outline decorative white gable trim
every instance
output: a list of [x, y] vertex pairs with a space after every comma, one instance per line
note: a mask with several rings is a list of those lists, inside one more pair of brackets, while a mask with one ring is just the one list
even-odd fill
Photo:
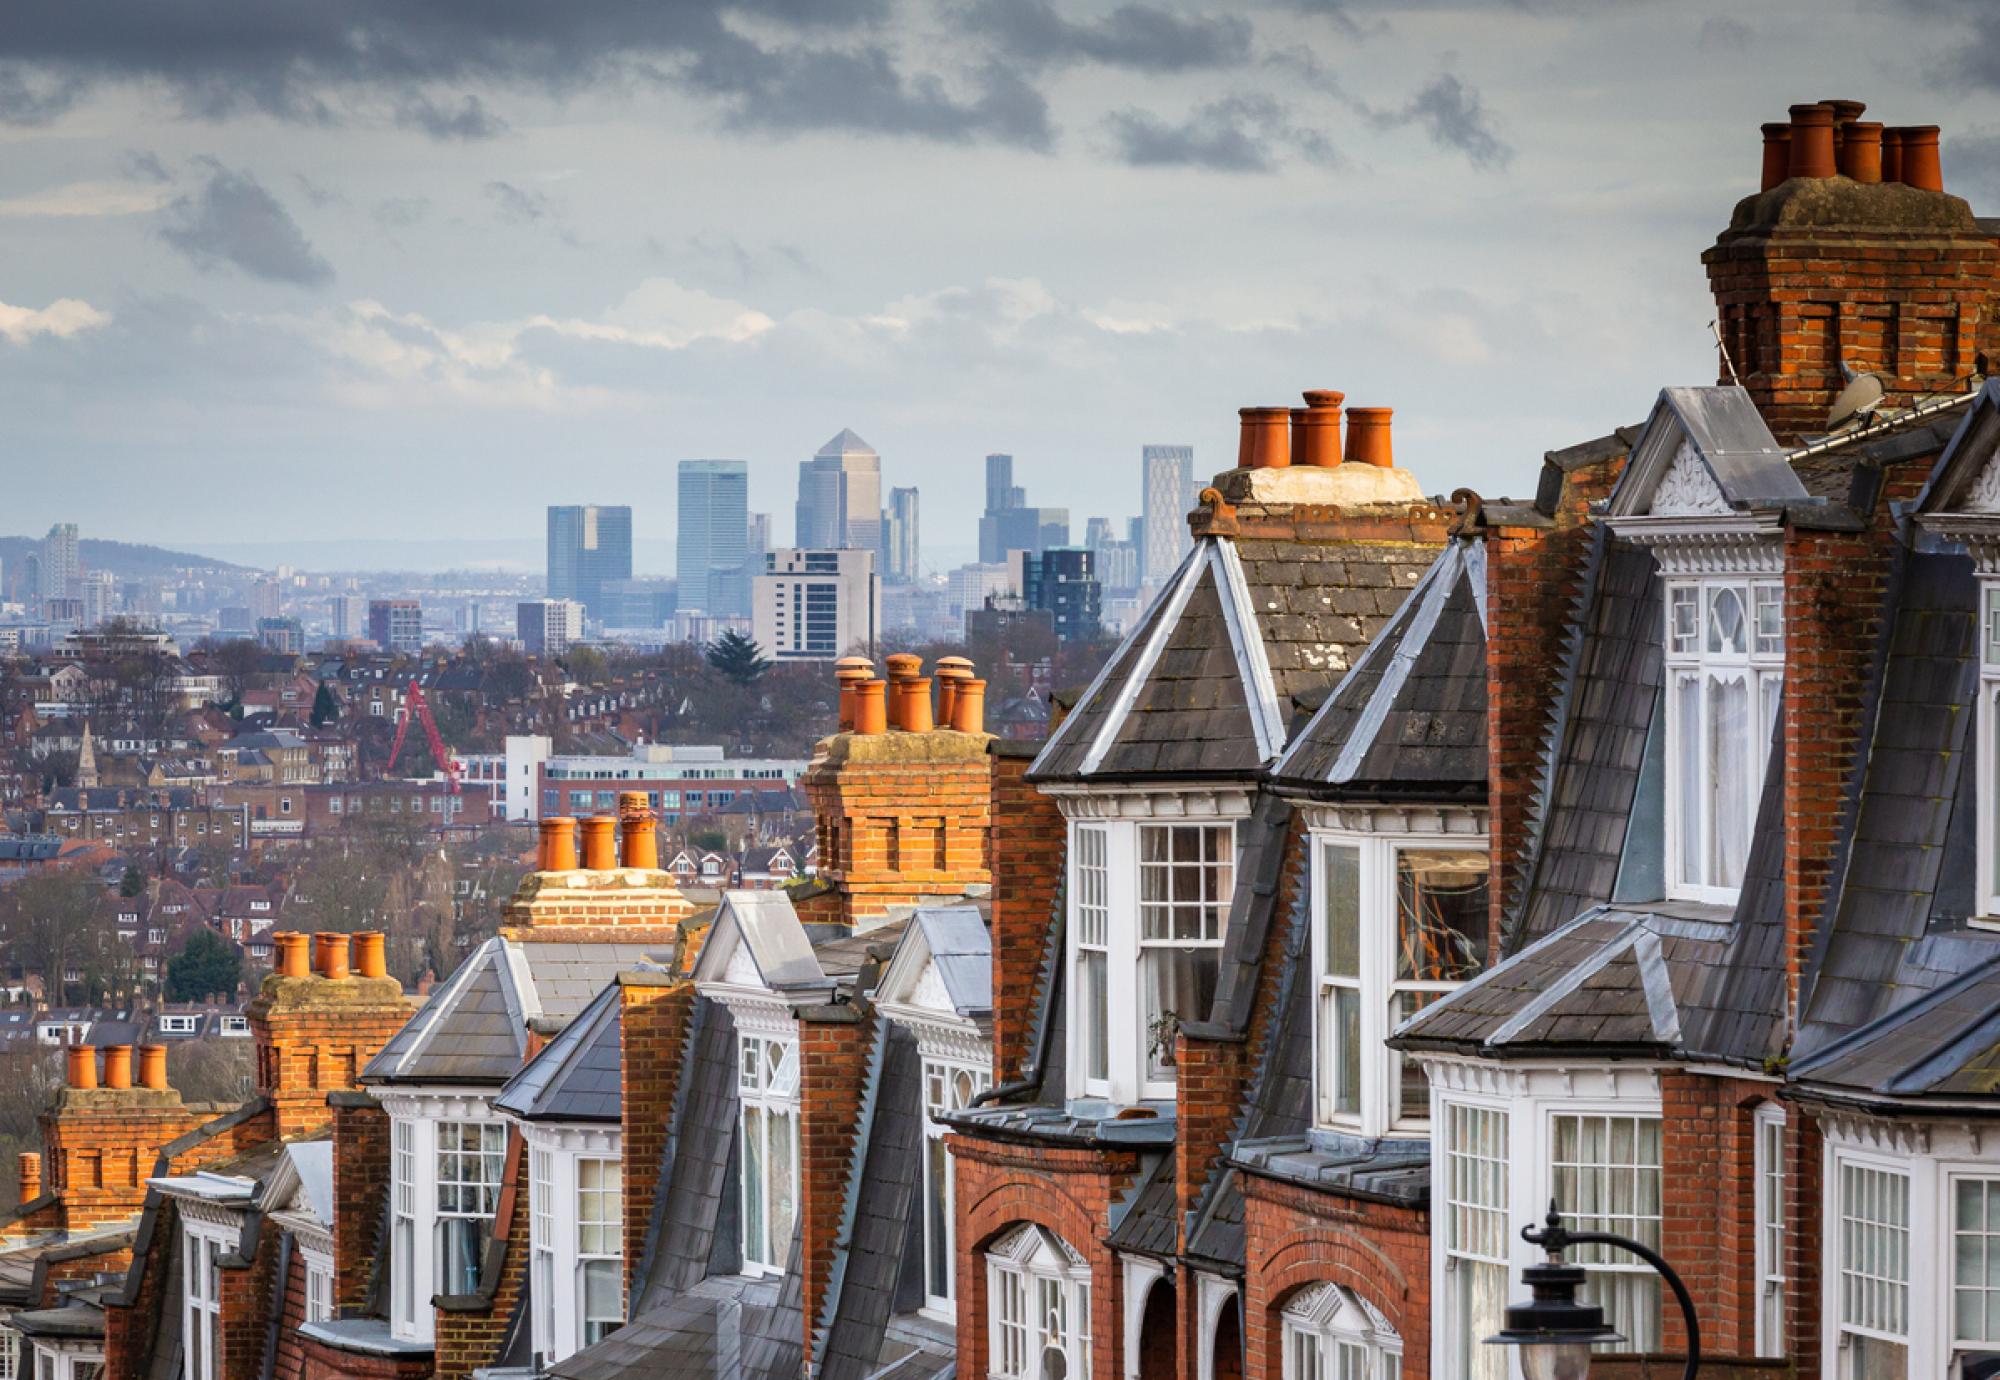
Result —
[[1981, 513], [2000, 513], [2000, 458], [1989, 459], [1966, 493], [1963, 507], [1967, 511]]
[[1727, 516], [1732, 512], [1731, 507], [1690, 441], [1684, 436], [1654, 491], [1648, 509], [1652, 516]]
[[1143, 1337], [1141, 1332], [1145, 1310], [1152, 1286], [1166, 1276], [1164, 1266], [1144, 1256], [1120, 1255], [1123, 1273], [1124, 1320], [1124, 1373], [1128, 1380], [1138, 1380]]
[[720, 980], [732, 986], [747, 988], [762, 988], [764, 983], [749, 946], [739, 941], [734, 945]]
[[[1196, 1272], [1200, 1347], [1197, 1380], [1215, 1380], [1215, 1334], [1224, 1306], [1239, 1297], [1239, 1288], [1234, 1282], [1213, 1274]], [[1240, 1328], [1241, 1314], [1239, 1305], [1238, 1319]]]
[[1247, 816], [1252, 809], [1252, 791], [1242, 786], [1187, 788], [1134, 789], [1128, 786], [1115, 789], [1081, 787], [1052, 783], [1041, 788], [1044, 794], [1052, 797], [1067, 820], [1128, 819], [1211, 819]]
[[1484, 808], [1435, 808], [1357, 804], [1329, 804], [1302, 801], [1309, 830], [1353, 834], [1387, 834], [1483, 840], [1488, 831], [1487, 812]]
[[1285, 746], [1286, 719], [1279, 702], [1261, 631], [1235, 545], [1231, 541], [1217, 540], [1211, 548], [1215, 577], [1239, 675], [1242, 682], [1261, 761], [1269, 764], [1281, 755]]
[[949, 1011], [939, 1011], [902, 1003], [884, 1001], [879, 1009], [893, 1021], [911, 1032], [923, 1057], [960, 1064], [990, 1066], [992, 1058], [990, 1043], [975, 1024]]

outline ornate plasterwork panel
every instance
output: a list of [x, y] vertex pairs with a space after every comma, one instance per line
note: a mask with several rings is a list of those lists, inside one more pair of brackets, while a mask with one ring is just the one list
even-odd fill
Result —
[[1488, 831], [1486, 810], [1439, 807], [1434, 808], [1359, 804], [1329, 804], [1309, 801], [1304, 807], [1309, 828], [1315, 831], [1454, 837], [1481, 837]]
[[1726, 499], [1691, 443], [1684, 437], [1654, 491], [1648, 512], [1654, 516], [1726, 516], [1732, 511]]
[[1964, 507], [1967, 511], [1983, 513], [2000, 513], [2000, 458], [1988, 461], [1965, 494]]
[[1252, 793], [1243, 787], [1226, 786], [1206, 789], [1114, 790], [1052, 787], [1045, 790], [1067, 819], [1200, 819], [1229, 818], [1249, 815], [1252, 804]]

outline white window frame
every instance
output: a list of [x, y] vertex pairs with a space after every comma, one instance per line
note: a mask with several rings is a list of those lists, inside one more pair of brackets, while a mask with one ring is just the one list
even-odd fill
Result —
[[453, 1220], [487, 1221], [489, 1232], [492, 1214], [442, 1208], [441, 1161], [440, 1126], [472, 1125], [498, 1133], [498, 1152], [481, 1149], [481, 1156], [498, 1153], [499, 1175], [490, 1186], [496, 1203], [505, 1172], [507, 1124], [494, 1118], [484, 1097], [443, 1093], [423, 1096], [385, 1096], [391, 1114], [391, 1166], [390, 1317], [391, 1335], [398, 1340], [428, 1343], [434, 1340], [435, 1319], [434, 1296], [452, 1292], [438, 1276], [443, 1264], [439, 1238], [442, 1222]]
[[539, 1367], [562, 1358], [555, 1352], [561, 1332], [557, 1320], [555, 1204], [555, 1149], [531, 1142], [529, 1146], [530, 1180], [530, 1286], [533, 1304], [531, 1344]]
[[[1772, 716], [1780, 701], [1784, 663], [1784, 594], [1782, 577], [1761, 571], [1735, 570], [1698, 575], [1671, 575], [1663, 582], [1662, 639], [1665, 665], [1665, 863], [1668, 897], [1730, 905], [1740, 893], [1741, 877], [1734, 885], [1717, 881], [1715, 857], [1705, 855], [1695, 876], [1685, 870], [1684, 845], [1690, 823], [1682, 809], [1687, 790], [1682, 750], [1689, 730], [1679, 704], [1682, 683], [1692, 683], [1697, 691], [1696, 751], [1708, 741], [1709, 685], [1718, 674], [1739, 673], [1744, 681], [1749, 718], [1746, 724], [1744, 798], [1738, 802], [1746, 824], [1740, 847], [1746, 867], [1771, 743]], [[1718, 594], [1727, 588], [1743, 595], [1744, 652], [1710, 650], [1707, 645], [1709, 621]], [[1704, 841], [1711, 837], [1714, 792], [1711, 786], [1700, 791], [1693, 828]], [[1767, 608], [1776, 610], [1776, 635], [1761, 632], [1760, 613]], [[1693, 626], [1689, 631], [1678, 621], [1685, 599], [1692, 599]]]
[[[925, 1056], [921, 1061], [925, 1112], [925, 1147], [922, 1171], [923, 1263], [926, 1314], [947, 1321], [955, 1317], [955, 1177], [953, 1158], [946, 1144], [951, 1129], [938, 1119], [941, 1114], [963, 1109], [991, 1086], [991, 1065]], [[936, 1271], [941, 1262], [943, 1291], [935, 1287], [940, 1281]]]
[[1403, 1341], [1385, 1317], [1352, 1290], [1338, 1284], [1320, 1283], [1301, 1289], [1281, 1310], [1282, 1380], [1400, 1380]]
[[1787, 1174], [1787, 1116], [1783, 1105], [1766, 1101], [1753, 1112], [1753, 1153], [1755, 1233], [1755, 1267], [1757, 1287], [1755, 1342], [1758, 1357], [1785, 1356], [1788, 1222], [1786, 1215], [1791, 1188]]
[[[1176, 1084], [1173, 1068], [1156, 1065], [1151, 1052], [1170, 1036], [1166, 1025], [1148, 1030], [1148, 955], [1188, 951], [1212, 951], [1218, 966], [1228, 933], [1235, 869], [1239, 861], [1238, 815], [1207, 812], [1140, 818], [1092, 818], [1071, 820], [1068, 843], [1069, 884], [1065, 963], [1076, 1035], [1068, 1043], [1066, 1082], [1072, 1099], [1103, 1099], [1116, 1106], [1174, 1099]], [[1213, 900], [1152, 902], [1153, 913], [1214, 907], [1213, 923], [1199, 921], [1200, 937], [1145, 940], [1142, 935], [1147, 905], [1142, 901], [1146, 869], [1173, 865], [1141, 862], [1147, 830], [1191, 828], [1220, 831], [1209, 837], [1226, 841], [1216, 861], [1219, 895]], [[1094, 1011], [1085, 978], [1084, 955], [1101, 953], [1105, 973], [1103, 1014]], [[1090, 1042], [1083, 1033], [1093, 1026], [1101, 1030], [1105, 1057], [1102, 1078], [1087, 1063]], [[1104, 861], [1101, 900], [1090, 869], [1101, 838]], [[1180, 1021], [1206, 1019], [1204, 1011], [1175, 1013]], [[1102, 947], [1088, 941], [1101, 932]]]
[[337, 1312], [333, 1296], [333, 1258], [330, 1254], [307, 1245], [301, 1240], [299, 1250], [305, 1278], [304, 1322], [317, 1322], [334, 1320]]
[[1977, 837], [1984, 845], [1976, 848], [1978, 900], [1969, 924], [2000, 929], [2000, 860], [1995, 857], [1996, 841], [2000, 841], [2000, 578], [1984, 576], [1979, 580], [1981, 617], [1979, 626], [1980, 670], [1975, 736], [1977, 763]]
[[[737, 1057], [740, 1219], [739, 1241], [743, 1274], [750, 1275], [782, 1274], [788, 1266], [792, 1235], [800, 1213], [799, 1130], [799, 1053], [796, 1035], [779, 1035], [756, 1030], [739, 1030]], [[778, 1232], [771, 1217], [774, 1184], [769, 1147], [776, 1143], [770, 1129], [781, 1118], [789, 1156], [788, 1224]], [[753, 1167], [752, 1135], [760, 1139]], [[753, 1223], [753, 1203], [759, 1208]], [[752, 1111], [757, 1113], [754, 1132]]]
[[[1434, 1373], [1449, 1380], [1505, 1380], [1509, 1373], [1505, 1350], [1484, 1346], [1484, 1337], [1499, 1329], [1490, 1324], [1503, 1321], [1512, 1275], [1509, 1251], [1514, 1232], [1511, 1143], [1515, 1117], [1506, 1103], [1458, 1096], [1443, 1100], [1434, 1093], [1434, 1116], [1440, 1129], [1437, 1152], [1441, 1175], [1433, 1232], [1438, 1283], [1434, 1290]], [[1496, 1276], [1495, 1311], [1491, 1319], [1472, 1319], [1461, 1314], [1458, 1273], [1477, 1269]], [[1458, 1148], [1461, 1117], [1482, 1119], [1487, 1134], [1481, 1144], [1469, 1150]], [[1453, 1340], [1462, 1332], [1471, 1340], [1462, 1354], [1471, 1360], [1470, 1368], [1459, 1367]], [[1477, 1219], [1499, 1214], [1498, 1223]]]
[[[1923, 1374], [1917, 1363], [1920, 1326], [1915, 1328], [1918, 1250], [1914, 1209], [1920, 1200], [1918, 1177], [1909, 1161], [1841, 1149], [1834, 1151], [1826, 1186], [1828, 1259], [1826, 1271], [1829, 1309], [1827, 1324], [1833, 1336], [1833, 1357], [1841, 1380], [1871, 1380], [1854, 1362], [1854, 1340], [1869, 1339], [1904, 1348], [1907, 1375]], [[1853, 1259], [1848, 1188], [1853, 1181], [1869, 1196], [1899, 1180], [1902, 1189], [1901, 1258], [1884, 1261], [1872, 1253]], [[1850, 1290], [1867, 1288], [1871, 1283], [1901, 1290], [1901, 1329], [1852, 1317]], [[1873, 1201], [1863, 1204], [1864, 1211], [1880, 1205]], [[1893, 1275], [1900, 1268], [1901, 1280]]]
[[[1488, 845], [1484, 834], [1425, 835], [1394, 833], [1313, 831], [1311, 871], [1311, 959], [1315, 985], [1313, 1023], [1316, 1124], [1371, 1137], [1394, 1133], [1423, 1133], [1431, 1125], [1428, 1099], [1420, 1112], [1410, 1113], [1401, 1106], [1402, 1055], [1385, 1044], [1397, 1024], [1391, 1010], [1405, 995], [1440, 995], [1463, 985], [1462, 981], [1404, 980], [1397, 976], [1397, 946], [1400, 926], [1398, 861], [1406, 853], [1460, 852], [1486, 858]], [[1335, 849], [1352, 849], [1356, 855], [1359, 919], [1357, 966], [1353, 977], [1330, 975], [1326, 918], [1330, 896], [1329, 853]], [[1352, 1110], [1342, 1109], [1339, 1099], [1342, 1044], [1333, 1015], [1337, 992], [1351, 992], [1357, 1005], [1358, 1082]]]
[[[1543, 1153], [1534, 1161], [1547, 1167], [1549, 1181], [1548, 1201], [1557, 1205], [1566, 1223], [1579, 1230], [1608, 1231], [1634, 1239], [1659, 1251], [1664, 1251], [1664, 1119], [1662, 1107], [1600, 1101], [1552, 1105], [1545, 1110], [1541, 1129]], [[1585, 1270], [1586, 1282], [1580, 1297], [1604, 1307], [1606, 1324], [1621, 1332], [1626, 1340], [1599, 1349], [1657, 1353], [1663, 1333], [1665, 1292], [1660, 1276], [1643, 1260], [1617, 1248], [1585, 1245], [1575, 1248], [1566, 1258]], [[1566, 1120], [1633, 1123], [1633, 1153], [1627, 1160], [1557, 1161], [1557, 1122]], [[1559, 1178], [1565, 1169], [1574, 1171], [1580, 1187], [1587, 1175], [1599, 1176], [1598, 1182], [1614, 1185], [1609, 1194], [1590, 1194], [1597, 1210], [1585, 1211], [1583, 1202], [1562, 1203]], [[1623, 1307], [1610, 1296], [1623, 1285], [1650, 1297], [1651, 1315], [1643, 1328], [1627, 1313], [1634, 1300], [1625, 1298]], [[1647, 1123], [1655, 1128], [1654, 1164], [1646, 1164], [1638, 1148], [1640, 1128]], [[1648, 1212], [1635, 1184], [1649, 1171], [1655, 1183]], [[1621, 1200], [1614, 1184], [1620, 1174], [1631, 1173], [1635, 1189]]]
[[34, 1346], [34, 1380], [103, 1380], [104, 1356], [101, 1347], [78, 1347], [74, 1344], [36, 1342]]
[[12, 1328], [0, 1326], [0, 1380], [18, 1380], [20, 1374], [21, 1334]]
[[[575, 1250], [577, 1265], [573, 1276], [576, 1320], [575, 1339], [578, 1350], [593, 1344], [625, 1322], [623, 1291], [623, 1188], [621, 1160], [615, 1155], [581, 1154], [574, 1158]], [[601, 1278], [608, 1273], [617, 1302], [615, 1309], [594, 1314], [590, 1284], [593, 1274]]]
[[228, 1232], [221, 1227], [183, 1217], [180, 1246], [183, 1254], [183, 1380], [218, 1380], [220, 1373], [217, 1351], [221, 1338], [220, 1311], [220, 1257], [234, 1247]]
[[1092, 1292], [1089, 1261], [1055, 1234], [1036, 1224], [1023, 1224], [1006, 1233], [986, 1254], [990, 1380], [1037, 1380], [1044, 1372], [1042, 1356], [1053, 1347], [1064, 1356], [1066, 1380], [1091, 1380]]

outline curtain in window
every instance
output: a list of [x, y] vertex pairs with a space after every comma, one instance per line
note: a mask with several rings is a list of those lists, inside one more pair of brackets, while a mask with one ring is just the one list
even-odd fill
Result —
[[1714, 861], [1713, 884], [1724, 887], [1740, 887], [1751, 831], [1752, 789], [1758, 767], [1749, 754], [1750, 698], [1746, 676], [1740, 675], [1710, 677], [1709, 779], [1711, 784], [1711, 836]]

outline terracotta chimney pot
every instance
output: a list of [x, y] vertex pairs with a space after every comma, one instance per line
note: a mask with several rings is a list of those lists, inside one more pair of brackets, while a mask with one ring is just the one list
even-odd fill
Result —
[[278, 932], [273, 936], [276, 949], [277, 975], [287, 978], [304, 978], [311, 974], [310, 938], [305, 932]]
[[1902, 127], [1885, 127], [1882, 133], [1881, 150], [1881, 181], [1893, 183], [1902, 181], [1903, 147], [1904, 131]]
[[1833, 137], [1833, 112], [1831, 107], [1822, 103], [1792, 106], [1790, 111], [1793, 130], [1790, 146], [1789, 177], [1829, 178], [1837, 174]]
[[856, 699], [854, 732], [859, 735], [872, 736], [884, 734], [888, 729], [886, 698], [887, 684], [879, 679], [856, 683], [855, 689]]
[[350, 936], [344, 932], [318, 932], [319, 950], [319, 971], [321, 976], [330, 980], [344, 980], [350, 976]]
[[620, 814], [621, 860], [624, 867], [658, 871], [660, 864], [655, 820], [646, 792], [626, 792], [619, 795]]
[[575, 870], [578, 864], [577, 847], [577, 821], [573, 816], [548, 817], [540, 821], [540, 848], [539, 869], [545, 872], [565, 872]]
[[1241, 425], [1238, 468], [1286, 468], [1291, 464], [1290, 409], [1283, 407], [1253, 407], [1238, 409]]
[[1386, 407], [1353, 407], [1347, 409], [1347, 437], [1346, 462], [1371, 464], [1381, 467], [1392, 467], [1391, 421], [1393, 409]]
[[619, 824], [615, 816], [606, 814], [587, 817], [581, 820], [583, 839], [583, 868], [590, 871], [609, 871], [618, 868], [616, 832]]
[[387, 977], [386, 960], [386, 936], [381, 932], [357, 932], [353, 938], [354, 965], [360, 977], [377, 979]]
[[918, 675], [922, 667], [922, 657], [909, 653], [896, 653], [885, 658], [885, 663], [892, 681], [909, 679]]
[[872, 678], [874, 674], [873, 666], [864, 657], [842, 658], [835, 663], [835, 677], [839, 692], [839, 706], [837, 731], [849, 731], [853, 728], [854, 702], [853, 686], [860, 681]]
[[1790, 148], [1792, 125], [1786, 123], [1766, 123], [1761, 126], [1764, 141], [1760, 191], [1768, 191], [1789, 178]]
[[1903, 129], [1901, 168], [1901, 182], [1924, 191], [1943, 192], [1944, 186], [1939, 155], [1939, 126], [1909, 126]]
[[1295, 412], [1293, 423], [1294, 463], [1317, 467], [1335, 467], [1341, 463], [1341, 415], [1344, 393], [1334, 390], [1307, 390], [1303, 395], [1308, 406], [1301, 412]]
[[1883, 128], [1880, 122], [1857, 121], [1846, 125], [1846, 136], [1840, 150], [1840, 172], [1859, 183], [1874, 184], [1882, 181], [1882, 142]]
[[904, 703], [902, 728], [907, 732], [918, 733], [929, 733], [935, 725], [932, 700], [932, 677], [914, 677], [904, 682]]
[[1866, 109], [1865, 102], [1850, 99], [1830, 98], [1818, 102], [1832, 109], [1836, 131], [1844, 130], [1846, 126], [1857, 120]]
[[935, 674], [938, 685], [936, 724], [942, 728], [950, 728], [954, 721], [953, 708], [958, 687], [965, 681], [972, 678], [974, 668], [971, 659], [959, 656], [940, 657], [935, 664]]
[[983, 718], [984, 700], [987, 683], [984, 679], [969, 678], [959, 682], [954, 700], [951, 727], [958, 732], [981, 735], [985, 732]]
[[115, 1045], [104, 1048], [104, 1062], [103, 1081], [106, 1088], [116, 1090], [129, 1090], [132, 1086], [132, 1045]]
[[167, 1072], [167, 1049], [164, 1045], [147, 1044], [138, 1046], [139, 1083], [142, 1088], [155, 1091], [166, 1091], [169, 1086]]
[[84, 1090], [95, 1089], [98, 1085], [98, 1074], [95, 1050], [85, 1045], [70, 1046], [67, 1052], [66, 1082], [69, 1087]]
[[42, 1195], [42, 1156], [35, 1152], [20, 1152], [19, 1157], [19, 1200], [24, 1204]]

